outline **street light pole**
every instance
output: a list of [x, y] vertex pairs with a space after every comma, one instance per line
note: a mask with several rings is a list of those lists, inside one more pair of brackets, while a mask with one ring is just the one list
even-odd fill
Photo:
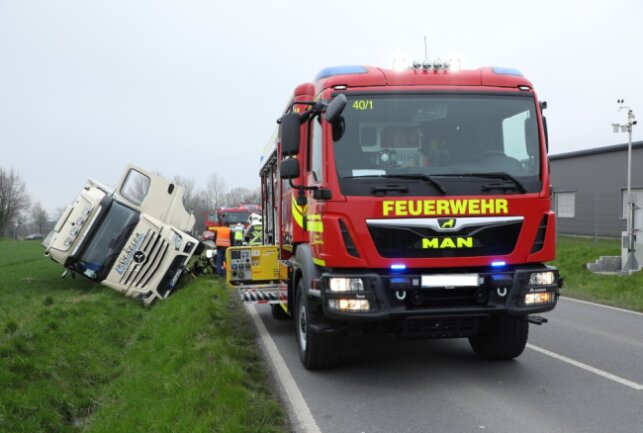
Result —
[[639, 266], [635, 254], [634, 220], [635, 214], [635, 203], [632, 199], [631, 186], [632, 145], [632, 128], [637, 123], [632, 109], [623, 105], [624, 101], [623, 99], [616, 100], [620, 106], [618, 112], [624, 109], [628, 110], [627, 124], [612, 124], [615, 133], [620, 130], [628, 132], [627, 191], [626, 195], [627, 205], [627, 248], [628, 250], [626, 263], [622, 264], [622, 271], [626, 272], [633, 271], [638, 271]]

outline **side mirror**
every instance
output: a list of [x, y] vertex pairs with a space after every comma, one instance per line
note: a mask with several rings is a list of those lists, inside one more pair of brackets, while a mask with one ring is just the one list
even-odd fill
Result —
[[548, 154], [549, 151], [549, 142], [548, 133], [547, 120], [545, 116], [542, 116], [543, 126], [544, 130], [545, 140], [546, 150]]
[[283, 160], [280, 165], [280, 179], [292, 179], [300, 177], [300, 171], [299, 160], [292, 158], [288, 158], [290, 159]]
[[300, 127], [301, 123], [298, 113], [292, 112], [281, 117], [280, 129], [281, 145], [281, 156], [283, 157], [295, 155], [299, 153], [300, 135]]
[[339, 94], [333, 98], [333, 99], [328, 105], [325, 112], [325, 120], [334, 125], [338, 123], [341, 119], [341, 115], [347, 104], [347, 97], [343, 94]]
[[539, 105], [541, 113], [543, 124], [545, 139], [546, 151], [549, 152], [549, 144], [548, 133], [546, 117], [544, 115], [544, 110], [548, 108], [548, 105], [546, 101], [540, 101]]

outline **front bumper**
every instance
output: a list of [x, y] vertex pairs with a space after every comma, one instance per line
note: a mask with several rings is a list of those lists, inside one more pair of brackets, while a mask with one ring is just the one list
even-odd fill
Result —
[[[402, 272], [385, 272], [381, 273], [337, 270], [322, 274], [317, 285], [325, 318], [336, 320], [354, 322], [381, 321], [396, 319], [439, 317], [486, 317], [496, 314], [520, 315], [524, 316], [552, 310], [556, 305], [563, 282], [557, 269], [543, 264], [536, 264], [493, 269], [486, 268], [461, 270], [445, 269], [406, 270]], [[330, 278], [362, 278], [363, 290], [351, 292], [334, 292], [330, 290]], [[429, 288], [422, 276], [447, 276], [446, 281], [457, 280], [459, 276], [465, 276], [470, 280], [474, 278], [472, 285], [440, 286], [431, 283]], [[530, 284], [530, 275], [537, 272], [553, 272], [553, 281], [549, 284]], [[533, 302], [535, 298], [545, 303], [530, 304], [525, 302], [526, 298]]]

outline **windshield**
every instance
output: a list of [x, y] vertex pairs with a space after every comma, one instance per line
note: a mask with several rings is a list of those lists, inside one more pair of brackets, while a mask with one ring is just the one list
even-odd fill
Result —
[[538, 191], [540, 187], [540, 158], [538, 132], [534, 99], [530, 93], [494, 94], [432, 94], [385, 95], [359, 94], [347, 95], [348, 103], [343, 113], [345, 133], [333, 143], [337, 172], [344, 193], [362, 193], [356, 185], [367, 183], [404, 179], [407, 184], [427, 176], [443, 185], [458, 183], [469, 186], [456, 188], [458, 193], [489, 194], [489, 182], [507, 187], [498, 192], [519, 192]]
[[250, 213], [249, 211], [237, 211], [233, 212], [223, 212], [223, 224], [225, 225], [241, 223], [243, 224], [247, 223]]
[[105, 278], [113, 262], [117, 258], [139, 219], [139, 213], [117, 202], [113, 202], [106, 215], [76, 260], [71, 266], [72, 269], [95, 281], [100, 281]]

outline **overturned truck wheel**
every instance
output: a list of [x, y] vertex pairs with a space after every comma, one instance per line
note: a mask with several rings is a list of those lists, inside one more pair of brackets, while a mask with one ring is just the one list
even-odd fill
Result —
[[529, 325], [526, 318], [520, 316], [516, 317], [510, 316], [495, 316], [490, 318], [486, 325], [478, 335], [469, 338], [470, 344], [475, 354], [484, 359], [495, 360], [509, 360], [517, 357], [523, 352], [527, 342]]
[[340, 361], [341, 351], [343, 337], [342, 332], [321, 330], [315, 320], [319, 320], [319, 316], [318, 312], [311, 310], [309, 302], [305, 295], [301, 281], [298, 286], [296, 298], [295, 322], [297, 342], [300, 358], [305, 367], [309, 370], [330, 368], [339, 365]]

